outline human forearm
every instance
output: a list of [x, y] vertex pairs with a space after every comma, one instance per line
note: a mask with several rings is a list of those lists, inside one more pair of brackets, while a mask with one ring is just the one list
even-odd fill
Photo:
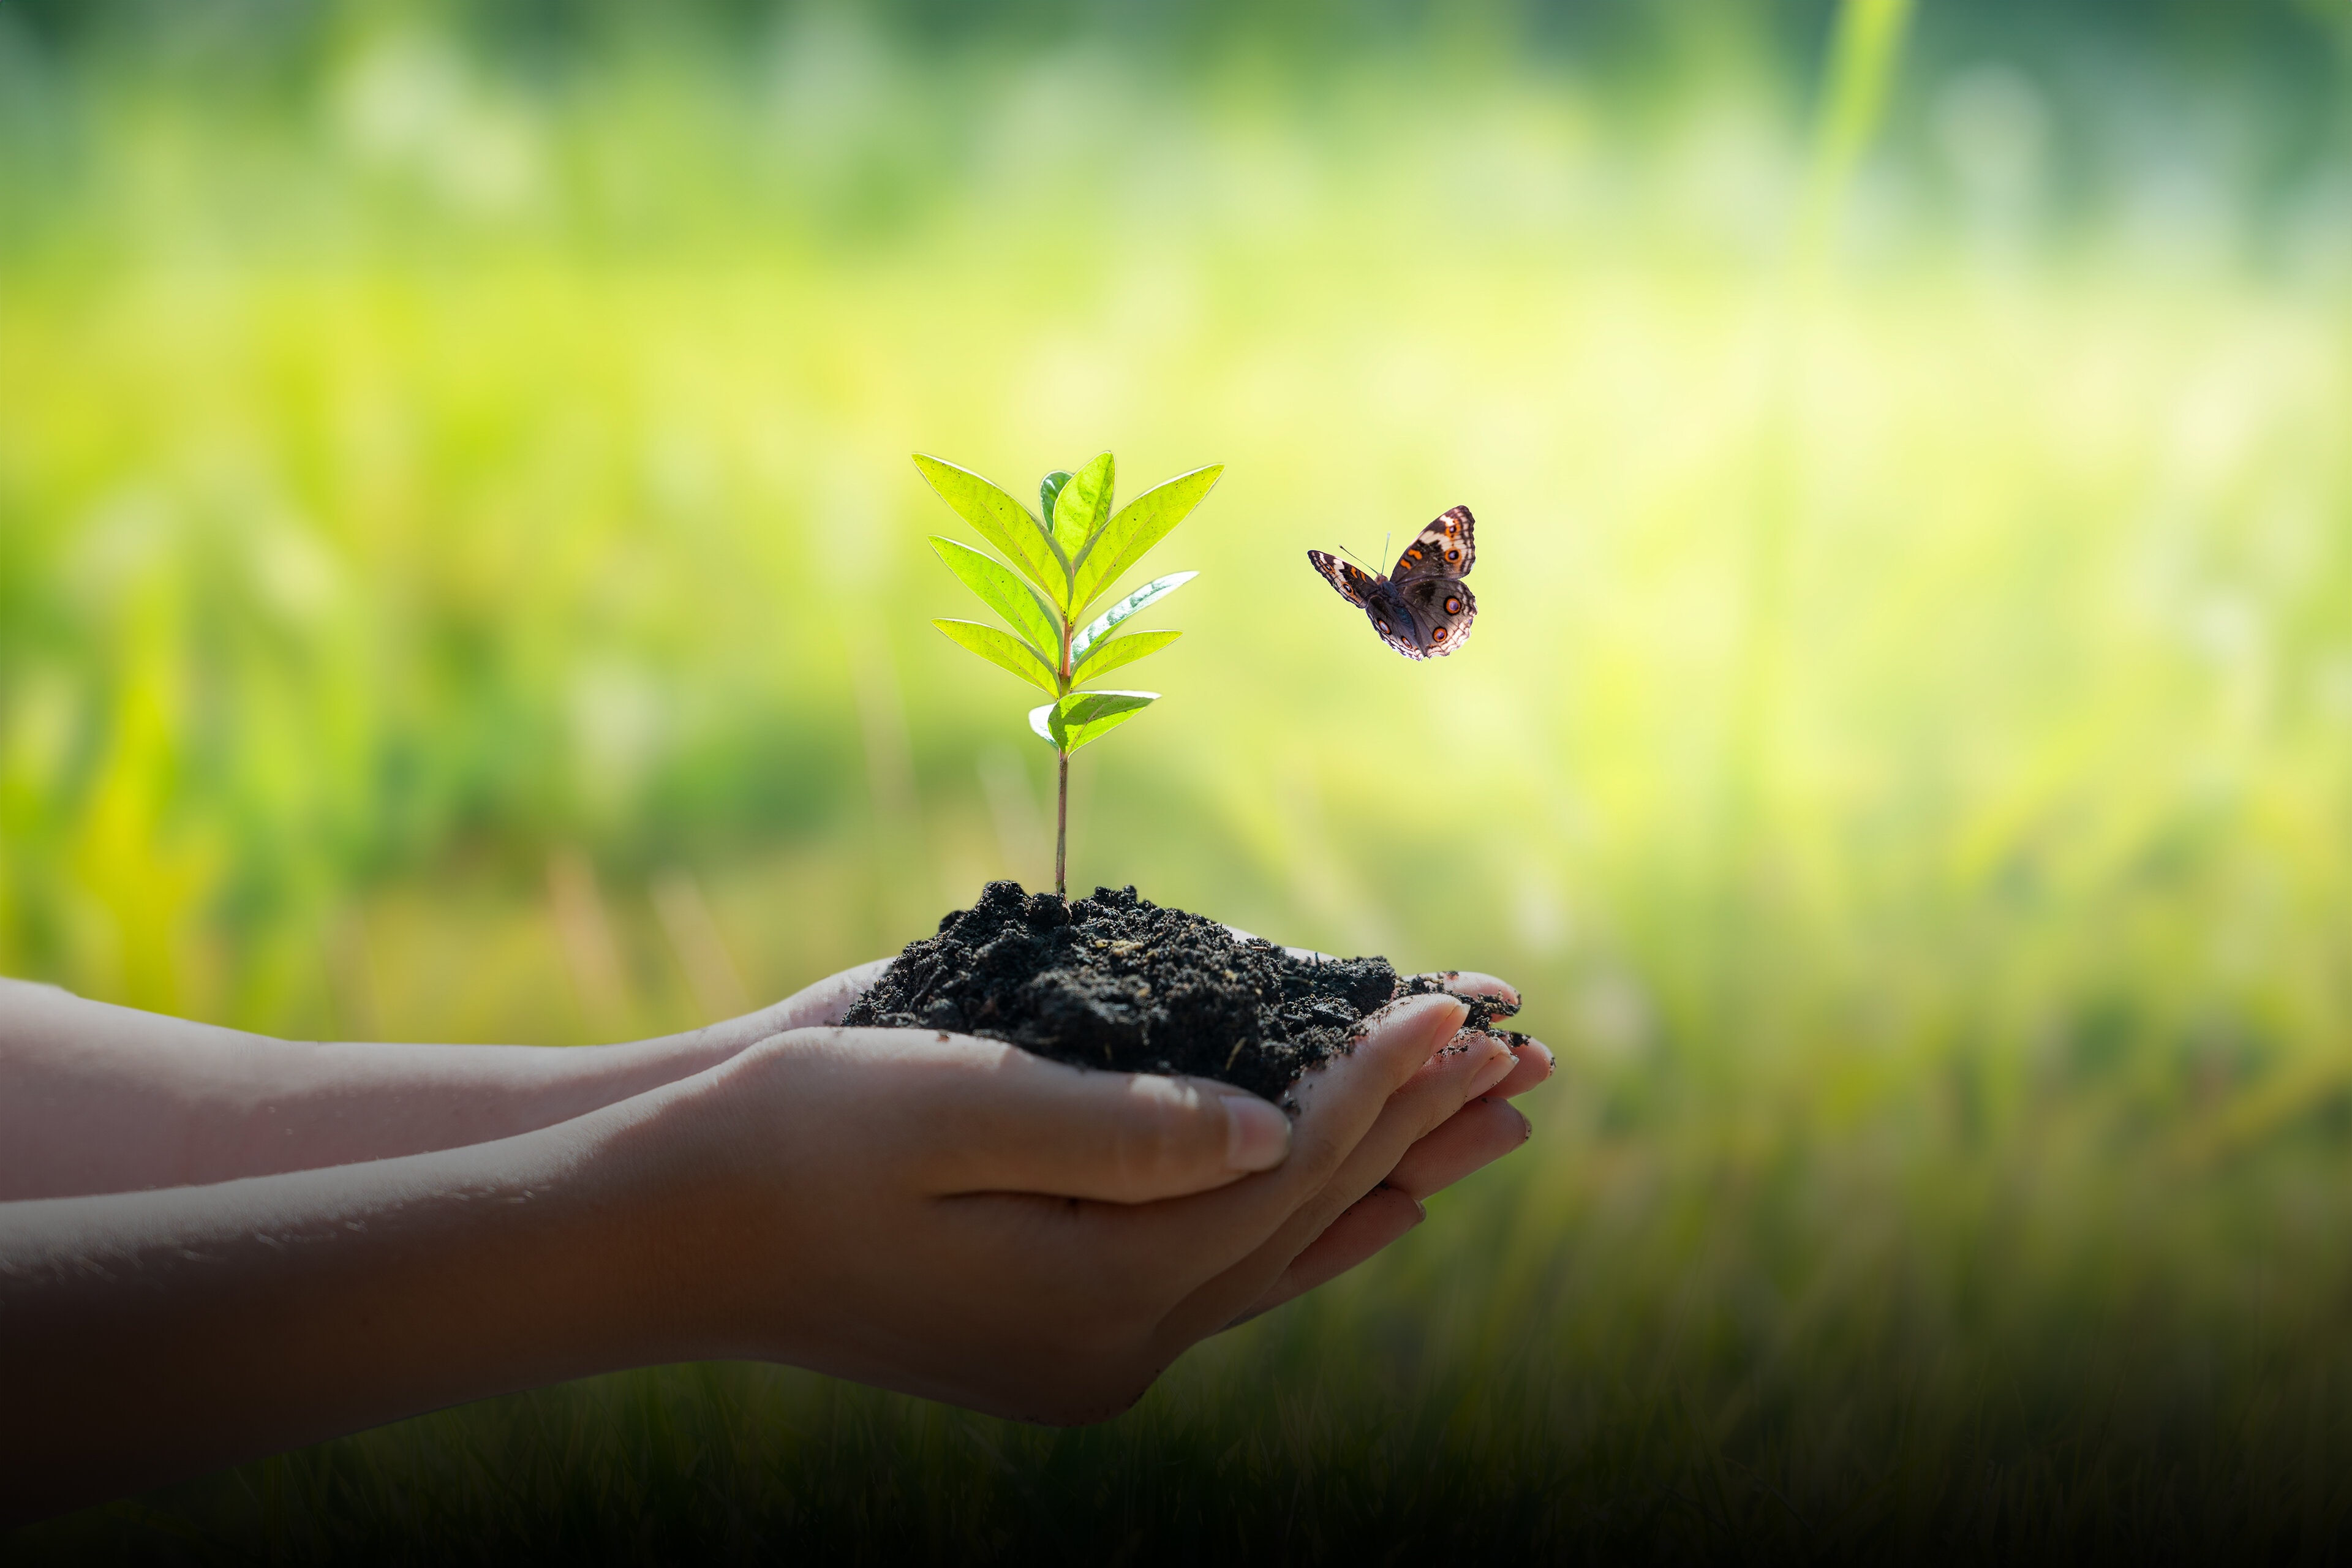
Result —
[[[1299, 1086], [1297, 1118], [1219, 1084], [1074, 1068], [993, 1042], [926, 1031], [829, 1028], [777, 1033], [717, 1066], [556, 1127], [456, 1150], [195, 1188], [0, 1205], [0, 1516], [53, 1510], [427, 1408], [602, 1370], [672, 1359], [746, 1356], [784, 1361], [1031, 1419], [1097, 1419], [1124, 1406], [1190, 1342], [1367, 1256], [1392, 1233], [1365, 1206], [1385, 1173], [1412, 1196], [1515, 1146], [1525, 1124], [1427, 1142], [1419, 1181], [1410, 1153], [1475, 1097], [1540, 1080], [1549, 1058], [1457, 1030], [1467, 1010], [1454, 999], [1426, 995], [1388, 1008], [1357, 1043]], [[1309, 1258], [1299, 1255], [1327, 1227], [1336, 1238]]]
[[709, 1068], [774, 1032], [836, 1016], [864, 970], [832, 978], [766, 1010], [685, 1035], [594, 1047], [294, 1043], [88, 1001], [49, 988], [0, 979], [0, 1201], [205, 1184], [334, 1164], [393, 1158], [504, 1138], [556, 1124]]
[[0, 1517], [41, 1512], [448, 1404], [682, 1353], [694, 1322], [690, 1287], [668, 1260], [677, 1139], [663, 1121], [658, 1094], [516, 1139], [402, 1159], [175, 1190], [0, 1205], [0, 1380], [10, 1411], [0, 1433]]

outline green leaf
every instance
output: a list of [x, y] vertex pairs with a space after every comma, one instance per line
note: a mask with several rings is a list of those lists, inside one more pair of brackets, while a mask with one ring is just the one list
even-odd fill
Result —
[[997, 628], [978, 623], [937, 617], [931, 623], [952, 640], [1048, 692], [1056, 693], [1058, 687], [1056, 674], [1025, 643]]
[[1100, 531], [1110, 513], [1115, 469], [1113, 456], [1106, 451], [1076, 471], [1058, 491], [1050, 515], [1054, 538], [1063, 555], [1074, 562]]
[[1074, 679], [1097, 679], [1111, 669], [1134, 661], [1159, 650], [1177, 639], [1182, 634], [1172, 630], [1147, 630], [1097, 642], [1090, 650], [1088, 658], [1074, 669]]
[[1071, 607], [1074, 615], [1087, 605], [1186, 516], [1208, 492], [1222, 473], [1223, 465], [1212, 465], [1176, 477], [1143, 493], [1119, 510], [1076, 560]]
[[1059, 492], [1072, 476], [1068, 470], [1056, 470], [1044, 477], [1040, 484], [1041, 509], [1039, 516], [1050, 522], [1055, 514], [1055, 503]]
[[1082, 659], [1092, 647], [1119, 624], [1195, 577], [1199, 573], [1187, 571], [1158, 578], [1135, 590], [1086, 626], [1072, 640], [1073, 659]]
[[1076, 691], [1030, 711], [1031, 729], [1066, 755], [1090, 742], [1158, 700], [1160, 694], [1141, 691]]
[[915, 454], [914, 462], [936, 491], [990, 543], [995, 546], [1043, 591], [1049, 603], [1066, 608], [1070, 605], [1070, 568], [1048, 532], [1018, 500], [980, 475], [923, 454]]
[[956, 542], [938, 535], [929, 541], [951, 571], [988, 605], [998, 612], [1050, 667], [1058, 667], [1061, 629], [1052, 606], [1000, 562]]

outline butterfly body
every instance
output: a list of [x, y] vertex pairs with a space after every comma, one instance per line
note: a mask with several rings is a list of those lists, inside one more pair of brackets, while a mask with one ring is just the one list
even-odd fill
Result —
[[1474, 520], [1467, 507], [1456, 505], [1424, 528], [1402, 553], [1390, 575], [1376, 576], [1315, 549], [1307, 552], [1310, 562], [1342, 597], [1364, 611], [1375, 630], [1388, 645], [1408, 658], [1421, 660], [1449, 654], [1467, 640], [1477, 612], [1475, 598], [1463, 581], [1475, 563]]

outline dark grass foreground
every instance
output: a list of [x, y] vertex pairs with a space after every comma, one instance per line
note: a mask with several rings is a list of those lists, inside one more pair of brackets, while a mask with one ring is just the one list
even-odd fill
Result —
[[724, 1364], [630, 1373], [434, 1415], [43, 1525], [9, 1542], [10, 1561], [346, 1562], [957, 1561], [1176, 1562], [1463, 1560], [2279, 1562], [2340, 1560], [2352, 1546], [2352, 1203], [2340, 1178], [2345, 1136], [2325, 1106], [2239, 1150], [2059, 1087], [1971, 1123], [1906, 1092], [1843, 1125], [1812, 1126], [1759, 1086], [1735, 1104], [1662, 1110], [1571, 1082], [1543, 1104], [1530, 1152], [1433, 1203], [1432, 1224], [1356, 1279], [1195, 1352], [1132, 1414], [1092, 1430], [1031, 1429], [775, 1368]]

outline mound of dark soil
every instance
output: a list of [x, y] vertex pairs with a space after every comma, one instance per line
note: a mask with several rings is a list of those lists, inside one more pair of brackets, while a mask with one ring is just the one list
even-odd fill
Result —
[[[976, 905], [944, 916], [935, 936], [912, 942], [845, 1018], [849, 1025], [944, 1029], [1003, 1040], [1055, 1059], [1117, 1070], [1208, 1076], [1277, 1100], [1299, 1075], [1349, 1047], [1364, 1016], [1400, 995], [1444, 990], [1441, 979], [1402, 980], [1381, 957], [1304, 961], [1263, 940], [1238, 938], [1218, 921], [1142, 900], [1131, 886], [1069, 902], [1003, 881], [988, 884]], [[1512, 1009], [1486, 998], [1464, 998], [1472, 1005], [1471, 1026], [1483, 1028]]]

